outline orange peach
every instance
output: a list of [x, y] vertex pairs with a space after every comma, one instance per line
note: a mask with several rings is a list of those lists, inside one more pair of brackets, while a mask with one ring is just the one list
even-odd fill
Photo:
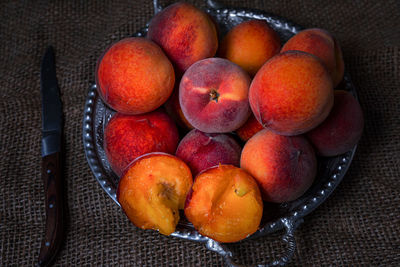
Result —
[[180, 158], [186, 163], [187, 163], [191, 170], [193, 175], [195, 176], [200, 172], [210, 167], [221, 164], [230, 164], [239, 167], [241, 148], [234, 138], [226, 134], [218, 133], [205, 133], [193, 128], [180, 142], [175, 155]]
[[249, 139], [242, 150], [240, 166], [255, 178], [259, 185], [261, 190], [263, 199], [270, 202], [280, 203], [294, 200], [303, 195], [312, 184], [316, 175], [317, 167], [317, 162], [314, 150], [305, 137], [301, 136], [284, 136], [276, 134], [266, 129], [264, 129]]
[[168, 98], [172, 92], [175, 80], [174, 70], [172, 64], [158, 45], [146, 38], [134, 37], [132, 38], [126, 38], [114, 44], [106, 50], [97, 63], [96, 72], [96, 79], [97, 89], [101, 97], [105, 103], [116, 111], [127, 114], [140, 114], [152, 111], [161, 106]]
[[314, 55], [320, 59], [325, 65], [328, 69], [331, 75], [333, 82], [334, 88], [340, 83], [343, 78], [344, 72], [344, 63], [341, 49], [337, 41], [330, 33], [325, 30], [317, 28], [313, 28], [304, 30], [298, 33], [286, 42], [282, 48], [281, 52], [292, 50], [297, 50], [306, 52]]
[[117, 199], [126, 215], [133, 224], [142, 229], [154, 229], [165, 235], [169, 235], [174, 232], [177, 224], [180, 218], [179, 213], [179, 209], [183, 209], [187, 195], [193, 183], [192, 176], [188, 167], [183, 161], [174, 156], [168, 154], [155, 152], [143, 155], [135, 160], [130, 166], [119, 182], [117, 193]]
[[129, 115], [117, 113], [113, 116], [106, 126], [104, 132], [104, 148], [108, 160], [113, 171], [120, 177], [128, 165], [136, 158], [146, 153], [159, 151], [161, 152], [174, 153], [177, 147], [179, 140], [178, 130], [172, 120], [163, 112], [158, 110], [153, 112], [140, 115]]
[[258, 132], [264, 129], [264, 128], [257, 120], [252, 113], [246, 123], [238, 129], [236, 131], [237, 134], [241, 140], [246, 141], [249, 139]]
[[260, 20], [252, 20], [243, 22], [232, 28], [227, 34], [222, 41], [218, 53], [220, 57], [226, 58], [240, 66], [252, 76], [254, 76], [264, 63], [273, 56], [279, 53], [281, 47], [279, 35], [264, 21]]
[[201, 234], [209, 237], [219, 242], [236, 242], [245, 238], [255, 232], [258, 228], [262, 217], [263, 209], [263, 204], [258, 186], [252, 177], [242, 169], [229, 165], [221, 165], [208, 169], [197, 176], [193, 185], [191, 193], [189, 193], [185, 206], [185, 214], [188, 219]]
[[364, 120], [362, 110], [357, 100], [349, 92], [342, 90], [336, 90], [334, 96], [334, 105], [327, 119], [314, 129], [307, 133], [307, 136], [316, 149], [318, 154], [324, 156], [335, 156], [347, 152], [357, 144], [362, 135], [364, 124]]
[[217, 31], [213, 22], [207, 13], [188, 3], [179, 2], [169, 6], [160, 12], [156, 14], [150, 22], [147, 37], [154, 41], [161, 46], [176, 68], [178, 73], [181, 74], [197, 61], [206, 58], [214, 56], [217, 50], [218, 42]]
[[248, 90], [250, 83], [250, 77], [237, 65], [225, 59], [219, 58], [209, 58], [197, 62], [190, 67], [185, 73], [180, 83], [179, 98], [183, 114], [186, 117], [190, 124], [201, 131], [209, 133], [220, 133], [234, 131], [245, 123], [250, 114], [248, 99]]
[[272, 58], [260, 69], [251, 83], [249, 95], [249, 100], [251, 108], [257, 120], [266, 128], [283, 135], [297, 135], [308, 131], [320, 124], [328, 115], [333, 105], [333, 91], [332, 80], [328, 72], [321, 62], [314, 55], [299, 51], [288, 51], [277, 55]]

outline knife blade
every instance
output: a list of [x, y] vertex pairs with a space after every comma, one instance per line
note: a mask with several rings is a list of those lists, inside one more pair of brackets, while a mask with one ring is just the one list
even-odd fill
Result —
[[62, 151], [62, 144], [63, 122], [62, 104], [56, 74], [55, 58], [53, 49], [50, 45], [44, 54], [41, 65], [40, 87], [42, 103], [42, 140], [41, 144], [42, 166], [42, 177], [44, 185], [45, 200], [46, 220], [44, 235], [41, 245], [38, 260], [38, 266], [48, 266], [52, 264], [62, 244], [64, 235], [63, 230], [63, 214], [64, 210], [63, 198], [62, 159], [61, 155]]

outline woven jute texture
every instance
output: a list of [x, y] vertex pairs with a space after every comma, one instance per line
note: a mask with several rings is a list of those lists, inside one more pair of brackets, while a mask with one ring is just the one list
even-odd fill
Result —
[[[52, 44], [56, 50], [57, 70], [65, 117], [65, 185], [67, 195], [66, 240], [54, 264], [58, 266], [222, 266], [224, 259], [201, 244], [163, 236], [155, 232], [141, 230], [133, 226], [95, 180], [85, 159], [82, 142], [82, 123], [84, 103], [89, 86], [94, 80], [94, 70], [97, 58], [106, 46], [144, 27], [153, 14], [152, 1], [116, 0], [90, 1], [0, 1], [0, 230], [0, 266], [33, 266], [37, 259], [45, 221], [43, 186], [41, 178], [40, 142], [41, 138], [40, 61], [47, 45]], [[257, 8], [287, 18], [305, 27], [320, 27], [332, 32], [342, 46], [346, 67], [357, 89], [366, 120], [365, 130], [350, 170], [333, 194], [317, 210], [305, 217], [305, 221], [296, 231], [297, 250], [289, 266], [400, 266], [400, 137], [400, 2], [396, 0], [380, 1], [318, 1], [290, 0], [274, 1], [227, 0], [220, 2], [226, 6]], [[281, 231], [261, 239], [232, 245], [232, 249], [243, 263], [250, 264], [270, 261], [284, 252]], [[204, 1], [191, 1], [199, 7], [205, 7]], [[160, 3], [165, 6], [173, 2], [165, 0]]]

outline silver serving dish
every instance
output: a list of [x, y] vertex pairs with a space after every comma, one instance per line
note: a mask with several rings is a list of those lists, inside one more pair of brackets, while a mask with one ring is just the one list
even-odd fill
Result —
[[[287, 243], [287, 249], [280, 258], [268, 264], [264, 263], [258, 266], [283, 265], [290, 260], [294, 253], [296, 245], [294, 237], [294, 231], [303, 221], [303, 217], [310, 213], [326, 200], [343, 178], [349, 167], [356, 149], [356, 145], [351, 151], [337, 157], [323, 158], [318, 158], [318, 172], [316, 180], [310, 189], [301, 197], [294, 201], [277, 205], [266, 204], [265, 208], [273, 210], [274, 217], [264, 217], [258, 231], [246, 239], [258, 238], [282, 229], [286, 230], [282, 240]], [[119, 206], [116, 196], [116, 191], [119, 179], [111, 169], [106, 157], [103, 147], [103, 135], [104, 127], [114, 112], [103, 103], [97, 92], [95, 83], [89, 89], [85, 104], [83, 122], [83, 141], [86, 157], [90, 167], [96, 179], [104, 190], [115, 202]], [[266, 21], [279, 35], [283, 43], [304, 28], [286, 19], [258, 10], [239, 8], [226, 8], [221, 6], [215, 1], [207, 0], [207, 13], [214, 17], [220, 28], [221, 36], [234, 26], [246, 20], [257, 19]], [[203, 242], [207, 248], [223, 256], [228, 266], [240, 266], [233, 261], [233, 254], [227, 246], [199, 234], [183, 215], [172, 236], [188, 240]], [[339, 88], [349, 91], [357, 98], [356, 90], [350, 79], [349, 73], [345, 73], [344, 79]], [[147, 26], [137, 33], [132, 36], [146, 36]], [[154, 9], [156, 13], [161, 10], [157, 0], [154, 0]]]

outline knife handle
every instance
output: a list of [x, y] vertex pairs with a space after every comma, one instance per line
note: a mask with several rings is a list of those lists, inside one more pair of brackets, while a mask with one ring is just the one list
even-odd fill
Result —
[[44, 185], [46, 212], [46, 219], [45, 234], [41, 245], [38, 262], [38, 266], [49, 266], [54, 259], [63, 241], [63, 201], [62, 182], [63, 184], [62, 175], [61, 153], [57, 152], [42, 158], [42, 176]]

